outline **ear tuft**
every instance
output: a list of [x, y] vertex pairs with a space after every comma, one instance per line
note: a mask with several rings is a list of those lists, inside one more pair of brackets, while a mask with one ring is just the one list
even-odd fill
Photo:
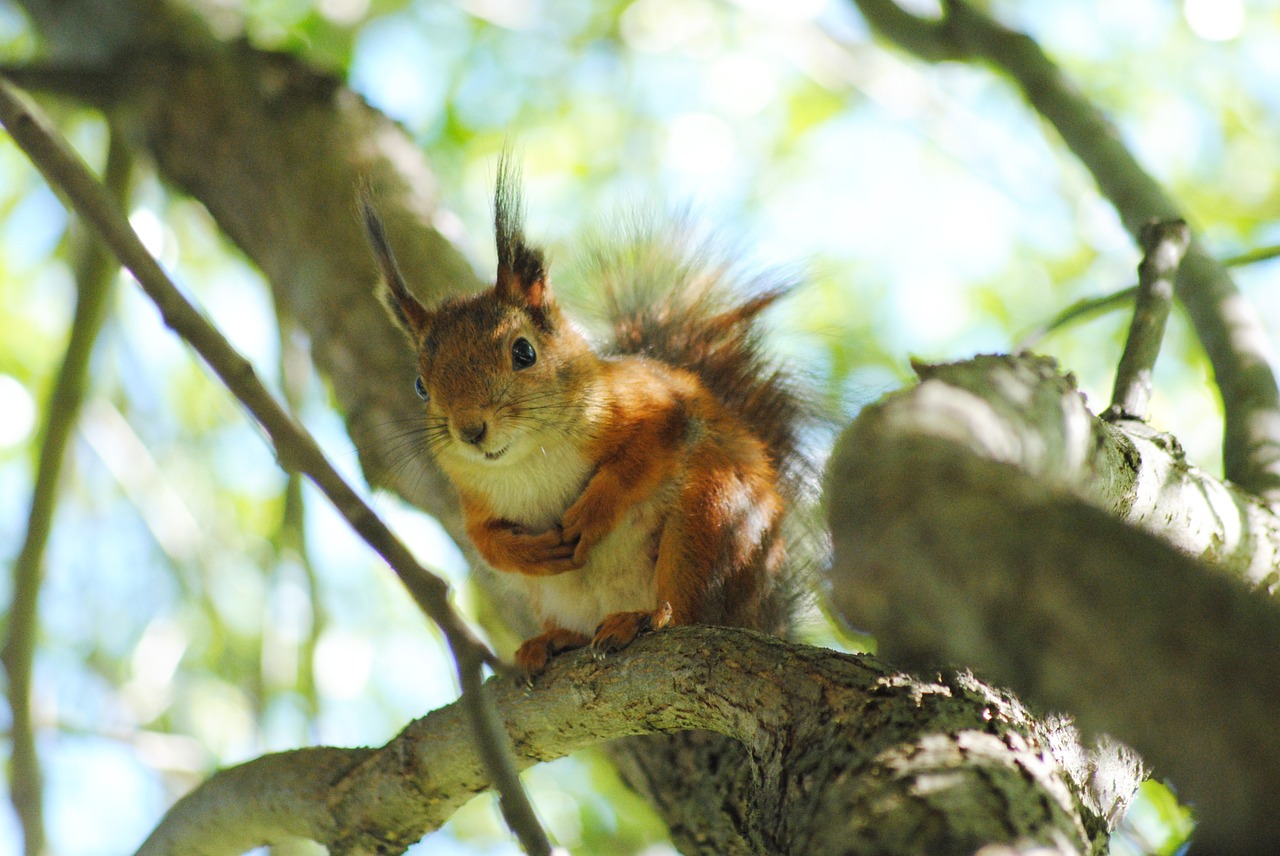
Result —
[[495, 291], [500, 298], [540, 313], [548, 306], [551, 297], [544, 253], [538, 248], [526, 244], [524, 234], [524, 205], [521, 190], [520, 168], [514, 164], [509, 150], [505, 150], [499, 159], [495, 198], [495, 229], [498, 259], [498, 267]]
[[362, 186], [359, 196], [362, 216], [368, 239], [380, 268], [385, 285], [382, 295], [383, 302], [392, 316], [406, 332], [416, 346], [422, 342], [430, 325], [431, 313], [409, 292], [387, 238], [384, 226], [374, 207], [369, 189]]
[[380, 290], [379, 296], [382, 304], [389, 316], [410, 338], [416, 345], [420, 340], [419, 335], [423, 325], [411, 319], [391, 288], [385, 287]]

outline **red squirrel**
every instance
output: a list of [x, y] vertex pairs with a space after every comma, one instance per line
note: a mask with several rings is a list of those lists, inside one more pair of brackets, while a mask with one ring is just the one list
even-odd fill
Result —
[[418, 354], [416, 392], [423, 401], [427, 446], [458, 491], [469, 537], [484, 560], [514, 578], [544, 630], [518, 647], [515, 664], [527, 675], [539, 674], [557, 652], [589, 646], [599, 655], [625, 647], [640, 633], [670, 625], [704, 623], [748, 627], [778, 634], [786, 621], [783, 523], [794, 491], [800, 432], [806, 409], [788, 374], [763, 355], [752, 322], [786, 290], [772, 289], [747, 298], [733, 293], [722, 266], [700, 252], [672, 253], [657, 240], [644, 241], [610, 261], [597, 257], [596, 284], [610, 306], [614, 339], [598, 351], [563, 312], [553, 296], [544, 253], [525, 241], [519, 177], [506, 155], [499, 164], [494, 204], [498, 265], [494, 287], [427, 308], [406, 287], [378, 217], [366, 200], [363, 217], [386, 284], [384, 299]]

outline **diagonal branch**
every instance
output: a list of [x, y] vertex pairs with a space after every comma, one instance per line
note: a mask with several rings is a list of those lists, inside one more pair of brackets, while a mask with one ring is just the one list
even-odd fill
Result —
[[1112, 400], [1104, 418], [1146, 420], [1152, 389], [1152, 376], [1161, 345], [1173, 297], [1174, 279], [1188, 243], [1189, 231], [1185, 221], [1152, 222], [1144, 228], [1141, 240], [1144, 256], [1139, 268], [1139, 284], [1133, 317], [1117, 372]]
[[[1054, 126], [1067, 146], [1092, 174], [1101, 192], [1112, 202], [1129, 232], [1137, 239], [1144, 224], [1151, 220], [1186, 219], [1156, 181], [1144, 171], [1109, 120], [1079, 92], [1032, 38], [1007, 28], [961, 0], [947, 0], [945, 16], [939, 20], [918, 18], [902, 10], [893, 0], [852, 0], [870, 25], [885, 37], [925, 61], [984, 61], [1007, 76], [1018, 86], [1032, 107]], [[1224, 470], [1228, 479], [1270, 501], [1280, 500], [1280, 393], [1271, 367], [1273, 355], [1266, 331], [1224, 268], [1193, 235], [1178, 276], [1177, 291], [1213, 367], [1224, 408], [1225, 426], [1223, 445]]]
[[[68, 344], [47, 408], [25, 538], [13, 566], [13, 590], [3, 648], [0, 655], [8, 680], [7, 692], [11, 715], [11, 799], [23, 829], [26, 855], [33, 856], [43, 851], [42, 785], [31, 705], [31, 681], [44, 555], [57, 500], [58, 484], [69, 440], [85, 396], [90, 356], [107, 313], [118, 266], [107, 248], [93, 235], [88, 236], [76, 265], [77, 300]], [[111, 133], [104, 179], [108, 196], [119, 203], [126, 197], [132, 171], [132, 156], [118, 133]]]
[[8, 82], [0, 79], [0, 121], [50, 184], [67, 197], [73, 210], [100, 235], [157, 306], [166, 324], [190, 344], [268, 433], [282, 468], [308, 476], [362, 538], [386, 560], [421, 608], [440, 628], [451, 647], [464, 693], [463, 706], [470, 716], [476, 739], [503, 790], [504, 815], [519, 818], [514, 830], [531, 853], [550, 853], [550, 847], [515, 776], [506, 747], [508, 742], [481, 689], [483, 665], [499, 666], [497, 659], [457, 616], [447, 601], [447, 585], [422, 567], [407, 548], [329, 463], [313, 437], [287, 413], [260, 381], [252, 367], [208, 321], [181, 294], [141, 242], [124, 217], [80, 159]]

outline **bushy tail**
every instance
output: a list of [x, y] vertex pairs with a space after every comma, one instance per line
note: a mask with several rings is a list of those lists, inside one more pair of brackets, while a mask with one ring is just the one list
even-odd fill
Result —
[[700, 236], [683, 218], [666, 225], [642, 224], [617, 238], [596, 244], [584, 273], [592, 294], [604, 294], [604, 318], [613, 330], [607, 349], [617, 355], [640, 355], [695, 372], [709, 390], [763, 442], [779, 477], [779, 485], [788, 509], [784, 525], [786, 559], [776, 586], [762, 605], [757, 628], [791, 636], [805, 623], [828, 556], [828, 543], [816, 511], [820, 468], [814, 452], [832, 426], [801, 373], [791, 370], [766, 347], [758, 322], [760, 313], [792, 290], [799, 282], [775, 274], [748, 272], [735, 254], [712, 239]]
[[595, 246], [587, 273], [593, 292], [605, 295], [604, 315], [614, 334], [608, 347], [613, 353], [641, 355], [693, 371], [727, 408], [741, 418], [765, 444], [789, 500], [799, 504], [811, 497], [817, 481], [816, 464], [807, 450], [814, 447], [814, 431], [823, 423], [815, 396], [804, 393], [801, 375], [786, 368], [765, 346], [758, 323], [759, 314], [798, 284], [774, 274], [751, 273], [714, 239], [699, 236], [684, 218], [665, 225], [641, 224], [619, 238]]

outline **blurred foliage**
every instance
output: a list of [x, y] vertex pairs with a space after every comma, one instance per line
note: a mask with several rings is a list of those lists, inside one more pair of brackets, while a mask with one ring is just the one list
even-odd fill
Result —
[[1139, 798], [1126, 817], [1125, 827], [1113, 836], [1112, 851], [1118, 856], [1133, 854], [1158, 854], [1162, 856], [1174, 856], [1184, 851], [1188, 837], [1192, 834], [1194, 826], [1190, 811], [1179, 803], [1174, 792], [1167, 784], [1149, 779], [1140, 786]]
[[[1139, 256], [1087, 176], [1005, 84], [980, 68], [918, 66], [872, 43], [851, 5], [833, 0], [628, 0], [587, 4], [566, 0], [252, 0], [213, 11], [220, 31], [302, 56], [338, 74], [409, 129], [437, 167], [440, 195], [482, 270], [491, 267], [489, 195], [497, 152], [514, 140], [525, 164], [532, 234], [552, 245], [556, 268], [573, 257], [572, 237], [613, 209], [692, 203], [708, 222], [740, 238], [758, 263], [806, 271], [813, 284], [775, 313], [777, 346], [847, 414], [908, 380], [908, 356], [943, 361], [1010, 347], [1025, 332], [1077, 299], [1130, 285]], [[94, 384], [69, 463], [47, 564], [35, 678], [51, 847], [60, 856], [119, 852], [141, 840], [171, 799], [217, 767], [301, 743], [376, 744], [456, 693], [445, 653], [395, 582], [320, 501], [278, 472], [258, 432], [136, 292], [122, 287], [94, 358]], [[1223, 255], [1279, 242], [1280, 4], [1277, 0], [994, 1], [983, 5], [1032, 34], [1117, 121], [1125, 137]], [[8, 562], [20, 543], [31, 485], [33, 437], [63, 347], [72, 301], [66, 214], [13, 146], [0, 142], [0, 555]], [[144, 175], [133, 197], [133, 222], [158, 257], [295, 407], [344, 470], [355, 473], [356, 456], [319, 378], [281, 369], [305, 361], [305, 340], [275, 314], [257, 272], [221, 237], [202, 208]], [[660, 825], [593, 752], [534, 768], [525, 778], [554, 837], [578, 853], [664, 853]], [[1175, 319], [1156, 375], [1155, 423], [1178, 434], [1194, 462], [1217, 470], [1218, 405], [1206, 364], [1185, 322]], [[1041, 346], [1077, 374], [1095, 406], [1105, 403], [1126, 320], [1121, 312], [1056, 333]], [[1131, 852], [1174, 852], [1190, 829], [1186, 812], [1164, 787], [1149, 782], [1119, 845]], [[515, 853], [487, 795], [420, 847], [421, 852]], [[422, 557], [459, 582], [466, 569], [436, 523], [384, 496], [377, 500]], [[106, 128], [92, 112], [54, 102], [57, 123], [91, 163], [102, 164]], [[39, 53], [36, 41], [16, 8], [0, 1], [0, 54], [11, 63]], [[1280, 330], [1273, 261], [1240, 270], [1239, 280], [1274, 330]], [[9, 808], [0, 811], [0, 850], [12, 850], [18, 834]]]

